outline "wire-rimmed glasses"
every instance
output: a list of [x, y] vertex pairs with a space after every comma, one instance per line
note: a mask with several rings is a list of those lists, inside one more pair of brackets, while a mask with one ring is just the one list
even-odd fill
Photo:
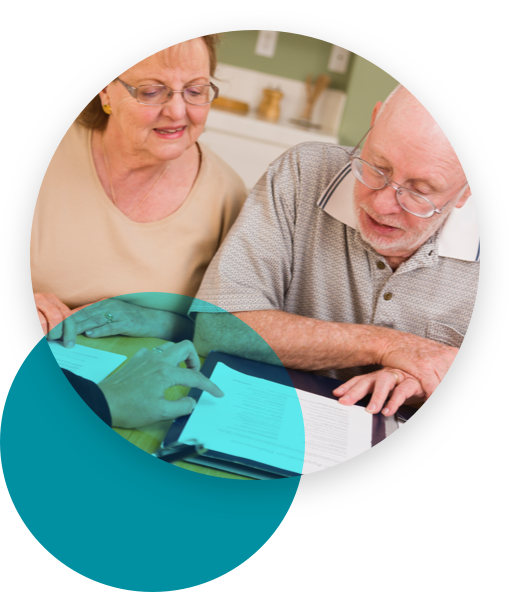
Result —
[[195, 105], [206, 105], [211, 103], [218, 97], [219, 89], [212, 83], [205, 85], [192, 85], [180, 91], [174, 90], [164, 85], [144, 85], [137, 87], [132, 87], [118, 78], [116, 79], [123, 85], [133, 98], [143, 105], [162, 105], [171, 99], [174, 94], [178, 93], [182, 94], [184, 99], [188, 104]]
[[441, 214], [450, 203], [462, 195], [468, 186], [468, 181], [463, 185], [462, 189], [441, 208], [437, 208], [433, 202], [428, 198], [396, 183], [376, 167], [357, 156], [355, 154], [362, 142], [371, 130], [373, 125], [362, 138], [355, 148], [350, 152], [343, 149], [348, 155], [351, 162], [351, 169], [356, 179], [369, 188], [375, 190], [381, 190], [388, 186], [392, 187], [396, 192], [396, 198], [399, 204], [403, 209], [411, 214], [421, 218], [430, 218], [434, 213]]

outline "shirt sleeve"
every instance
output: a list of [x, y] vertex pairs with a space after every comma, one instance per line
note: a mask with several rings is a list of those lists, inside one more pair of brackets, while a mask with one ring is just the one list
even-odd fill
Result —
[[93, 382], [76, 375], [69, 371], [63, 369], [63, 373], [74, 389], [82, 399], [90, 408], [97, 415], [107, 424], [111, 427], [112, 421], [110, 410], [108, 404], [104, 395], [100, 388]]
[[293, 254], [293, 236], [295, 225], [296, 198], [299, 190], [299, 166], [297, 150], [291, 149], [272, 164], [249, 195], [239, 217], [207, 270], [196, 298], [190, 309], [191, 316], [198, 312], [223, 312], [216, 307], [228, 312], [259, 310], [283, 309], [285, 295], [292, 278]]

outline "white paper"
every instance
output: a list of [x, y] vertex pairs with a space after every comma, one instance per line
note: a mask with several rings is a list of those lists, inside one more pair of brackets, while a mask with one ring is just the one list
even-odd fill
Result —
[[303, 474], [307, 474], [333, 466], [351, 458], [371, 448], [373, 416], [360, 406], [343, 406], [338, 401], [296, 389], [300, 401], [305, 429], [305, 458], [303, 470]]
[[274, 383], [264, 379], [252, 377], [232, 369], [218, 362], [210, 378], [227, 394], [223, 399], [217, 399], [204, 392], [178, 440], [184, 443], [202, 443], [207, 449], [244, 458], [290, 471], [306, 474], [338, 464], [370, 448], [372, 433], [372, 416], [362, 408], [341, 406], [337, 401]]
[[126, 356], [83, 346], [77, 344], [72, 348], [68, 349], [63, 346], [61, 342], [55, 341], [49, 341], [48, 344], [60, 367], [70, 371], [79, 376], [92, 381], [96, 384], [100, 382], [124, 362], [127, 358]]

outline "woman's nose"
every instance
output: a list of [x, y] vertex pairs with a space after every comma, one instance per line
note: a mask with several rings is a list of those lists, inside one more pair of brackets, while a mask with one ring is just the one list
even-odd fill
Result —
[[397, 199], [396, 193], [396, 189], [389, 185], [387, 185], [382, 189], [374, 191], [372, 202], [372, 207], [377, 214], [384, 215], [396, 214], [401, 213], [402, 209]]
[[166, 102], [163, 106], [163, 114], [175, 120], [184, 119], [186, 112], [187, 108], [186, 106], [187, 104], [184, 100], [183, 94], [174, 92], [170, 100]]

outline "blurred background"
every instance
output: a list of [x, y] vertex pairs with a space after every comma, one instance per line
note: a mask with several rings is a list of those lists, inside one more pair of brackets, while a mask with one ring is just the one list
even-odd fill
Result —
[[219, 64], [214, 81], [220, 89], [220, 96], [213, 104], [201, 141], [216, 152], [241, 175], [248, 189], [252, 188], [271, 162], [292, 146], [307, 141], [319, 141], [354, 146], [368, 129], [373, 108], [377, 100], [384, 100], [398, 82], [372, 63], [342, 48], [314, 38], [288, 33], [269, 31], [234, 31], [222, 33], [218, 54]]

